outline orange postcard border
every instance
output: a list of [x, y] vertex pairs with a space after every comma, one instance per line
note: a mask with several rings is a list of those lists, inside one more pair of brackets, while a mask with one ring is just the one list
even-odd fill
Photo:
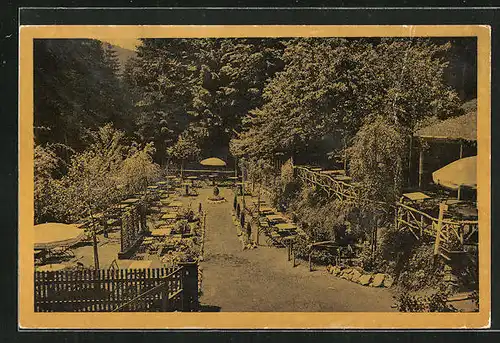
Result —
[[[18, 303], [19, 327], [23, 329], [266, 329], [325, 329], [346, 328], [369, 329], [412, 328], [432, 329], [437, 328], [486, 328], [490, 326], [491, 310], [491, 240], [490, 218], [491, 204], [490, 196], [491, 182], [491, 109], [490, 105], [491, 61], [491, 28], [484, 25], [419, 25], [415, 26], [401, 25], [264, 25], [176, 25], [172, 26], [140, 25], [109, 26], [105, 25], [53, 25], [31, 26], [20, 26], [19, 111], [19, 275]], [[33, 294], [33, 220], [34, 216], [33, 191], [33, 38], [87, 38], [104, 39], [108, 38], [241, 37], [306, 37], [322, 37], [477, 37], [478, 61], [478, 199], [481, 234], [479, 235], [480, 311], [476, 313], [416, 313], [354, 312], [286, 312], [190, 313], [35, 313]]]

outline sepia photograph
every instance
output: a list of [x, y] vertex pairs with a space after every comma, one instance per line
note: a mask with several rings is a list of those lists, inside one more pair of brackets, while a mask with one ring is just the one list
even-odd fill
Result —
[[[365, 29], [364, 34], [319, 34], [313, 29], [310, 34], [296, 33], [225, 35], [203, 34], [203, 29], [177, 34], [137, 33], [72, 35], [26, 34], [28, 60], [21, 60], [21, 89], [31, 93], [32, 105], [21, 111], [21, 133], [28, 145], [21, 145], [32, 180], [25, 190], [26, 209], [20, 247], [27, 283], [20, 307], [37, 314], [84, 312], [145, 315], [150, 312], [233, 313], [315, 314], [342, 313], [347, 316], [372, 313], [371, 321], [405, 313], [452, 313], [459, 316], [489, 311], [489, 249], [489, 240], [489, 203], [482, 203], [481, 196], [489, 197], [489, 164], [481, 169], [479, 160], [489, 160], [489, 130], [478, 134], [478, 122], [489, 121], [488, 105], [481, 110], [481, 101], [489, 102], [489, 84], [480, 84], [478, 64], [490, 55], [479, 55], [478, 34], [403, 34]], [[23, 72], [31, 80], [23, 85]]]

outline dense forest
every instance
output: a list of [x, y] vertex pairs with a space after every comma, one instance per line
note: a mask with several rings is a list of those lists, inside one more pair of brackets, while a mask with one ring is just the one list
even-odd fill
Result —
[[[254, 162], [256, 166], [267, 165], [275, 156], [327, 158], [334, 164], [336, 156], [348, 154], [353, 175], [367, 184], [374, 194], [383, 190], [389, 198], [397, 191], [397, 180], [404, 162], [406, 137], [425, 123], [461, 114], [463, 102], [475, 97], [475, 40], [469, 39], [382, 38], [378, 39], [300, 38], [280, 39], [142, 39], [135, 55], [123, 65], [114, 51], [98, 40], [78, 39], [36, 40], [34, 52], [35, 112], [35, 193], [37, 221], [52, 219], [68, 221], [82, 211], [81, 206], [110, 201], [109, 196], [98, 195], [96, 189], [128, 190], [139, 186], [160, 171], [160, 166], [213, 156], [221, 157], [232, 163], [233, 157]], [[61, 198], [68, 204], [70, 197], [75, 204], [71, 210], [54, 208]], [[82, 205], [82, 193], [76, 184], [90, 192]], [[134, 170], [148, 170], [134, 179]]]

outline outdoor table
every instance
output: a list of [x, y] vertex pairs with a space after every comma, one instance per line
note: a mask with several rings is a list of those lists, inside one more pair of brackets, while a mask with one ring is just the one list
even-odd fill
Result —
[[161, 216], [161, 219], [165, 220], [172, 219], [177, 219], [178, 215], [178, 213], [173, 212], [169, 212], [164, 214]]
[[262, 215], [270, 215], [275, 214], [276, 211], [272, 208], [264, 206], [261, 206], [259, 212]]
[[101, 219], [104, 215], [104, 213], [102, 212], [97, 212], [99, 213], [92, 214], [92, 218], [97, 219]]
[[121, 204], [133, 204], [141, 200], [138, 198], [130, 198], [128, 199], [127, 199], [123, 201], [121, 201]]
[[163, 225], [159, 227], [159, 228], [151, 230], [151, 235], [156, 237], [159, 236], [169, 236], [173, 228], [170, 226]]
[[267, 220], [271, 222], [278, 223], [282, 223], [286, 221], [286, 219], [282, 216], [278, 214], [279, 215], [270, 215], [266, 216]]
[[48, 255], [48, 251], [45, 249], [34, 249], [34, 256], [35, 262], [39, 262], [39, 263], [43, 262], [47, 255]]
[[148, 260], [136, 260], [138, 261], [134, 261], [129, 265], [128, 269], [147, 269], [151, 267], [152, 261]]
[[166, 206], [171, 208], [178, 207], [182, 207], [183, 203], [182, 205], [182, 202], [178, 201], [174, 201], [172, 202]]
[[413, 192], [411, 193], [407, 193], [403, 194], [403, 197], [410, 200], [411, 201], [420, 201], [432, 198], [426, 194], [422, 192]]
[[259, 223], [260, 226], [265, 228], [269, 227], [269, 223], [264, 219], [262, 220], [260, 220]]
[[162, 196], [160, 199], [160, 201], [161, 203], [166, 205], [173, 201], [173, 199], [167, 195], [168, 196]]
[[[252, 197], [251, 201], [253, 202], [251, 203], [258, 204], [259, 202], [259, 201], [258, 197]], [[260, 205], [263, 206], [267, 205], [266, 201], [261, 199], [260, 201]]]
[[107, 225], [110, 226], [114, 226], [119, 224], [120, 220], [118, 219], [108, 219], [106, 222]]
[[286, 231], [296, 230], [297, 228], [298, 227], [294, 224], [290, 223], [278, 223], [280, 224], [276, 224], [275, 227], [276, 228], [279, 230]]

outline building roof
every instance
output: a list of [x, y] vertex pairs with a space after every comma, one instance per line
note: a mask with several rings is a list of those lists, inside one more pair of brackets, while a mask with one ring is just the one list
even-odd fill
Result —
[[472, 111], [464, 115], [447, 119], [421, 129], [416, 132], [415, 136], [423, 138], [436, 139], [461, 140], [477, 141], [477, 115], [476, 111]]

